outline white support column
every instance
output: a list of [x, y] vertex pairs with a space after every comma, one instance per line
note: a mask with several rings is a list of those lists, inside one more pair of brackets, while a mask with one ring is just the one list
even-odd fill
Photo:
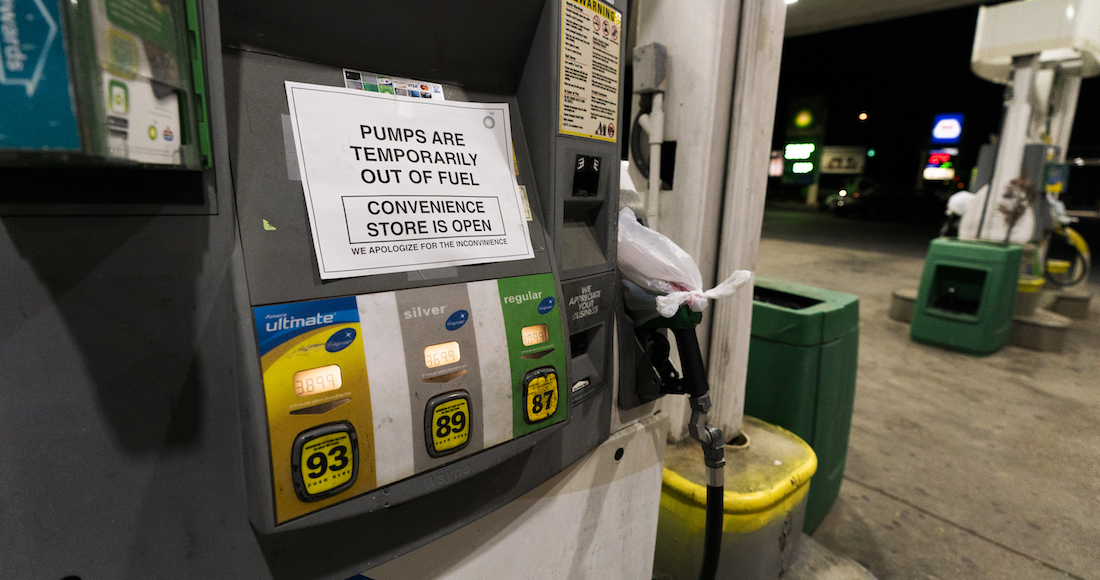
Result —
[[[717, 274], [721, 280], [737, 269], [755, 270], [764, 207], [771, 142], [776, 107], [786, 10], [784, 0], [746, 0], [743, 5], [726, 178], [721, 237]], [[746, 284], [735, 296], [714, 303], [708, 369], [714, 405], [710, 420], [729, 438], [740, 432], [743, 418], [745, 385], [752, 310], [752, 288]]]
[[[637, 5], [638, 25], [637, 46], [657, 42], [666, 46], [669, 58], [668, 88], [664, 96], [665, 140], [677, 142], [673, 190], [659, 193], [659, 230], [687, 251], [699, 265], [704, 285], [708, 288], [714, 284], [719, 241], [719, 222], [721, 214], [737, 48], [741, 0], [640, 0]], [[671, 417], [671, 437], [678, 439], [685, 437], [688, 414], [685, 397], [672, 396], [663, 398], [662, 407]], [[704, 359], [708, 356], [709, 309], [698, 331]], [[678, 361], [675, 351], [671, 359]]]
[[[994, 222], [1003, 221], [997, 209], [998, 201], [1006, 190], [1009, 182], [1020, 175], [1024, 151], [1031, 119], [1031, 109], [1030, 98], [1035, 76], [1039, 69], [1039, 55], [1018, 56], [1013, 59], [1014, 71], [1011, 88], [1012, 98], [1008, 105], [1000, 136], [994, 171], [985, 203], [985, 214], [976, 234], [979, 239], [988, 239], [987, 232], [1001, 229], [994, 226]], [[1003, 241], [1003, 233], [1001, 239], [995, 241]]]
[[1074, 68], [1059, 68], [1056, 74], [1055, 84], [1051, 97], [1053, 108], [1050, 120], [1050, 128], [1051, 144], [1058, 147], [1059, 152], [1054, 160], [1059, 163], [1064, 163], [1077, 107], [1081, 83], [1081, 70], [1079, 66]]

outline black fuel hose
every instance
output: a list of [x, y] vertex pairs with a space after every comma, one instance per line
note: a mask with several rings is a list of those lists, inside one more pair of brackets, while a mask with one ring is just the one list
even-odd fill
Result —
[[706, 413], [710, 411], [709, 383], [696, 332], [693, 328], [672, 328], [678, 348], [684, 380], [682, 391], [690, 397], [689, 402], [693, 411], [689, 433], [702, 444], [705, 464], [707, 490], [703, 564], [699, 580], [715, 580], [717, 572], [721, 546], [724, 510], [724, 443], [720, 429], [706, 423]]
[[721, 546], [724, 511], [724, 487], [707, 485], [706, 520], [704, 536], [704, 550], [703, 563], [700, 575], [700, 580], [714, 580], [717, 573]]

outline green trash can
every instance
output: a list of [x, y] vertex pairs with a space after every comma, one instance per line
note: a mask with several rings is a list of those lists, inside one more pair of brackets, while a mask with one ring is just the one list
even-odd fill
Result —
[[830, 510], [839, 493], [845, 466], [855, 393], [859, 329], [859, 305], [858, 296], [764, 278], [756, 278], [746, 386], [745, 413], [788, 429], [806, 441], [818, 456], [818, 470], [811, 480], [803, 531], [812, 534]]
[[1010, 338], [1018, 283], [1021, 255], [1021, 246], [977, 241], [964, 241], [952, 238], [936, 238], [930, 245], [912, 318], [910, 335], [912, 340], [973, 354], [991, 354], [1004, 346]]

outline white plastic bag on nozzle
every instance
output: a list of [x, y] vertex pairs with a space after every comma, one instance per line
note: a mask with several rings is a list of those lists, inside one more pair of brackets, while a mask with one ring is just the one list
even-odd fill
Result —
[[694, 312], [702, 312], [707, 306], [707, 299], [715, 299], [731, 295], [753, 277], [750, 271], [738, 270], [721, 283], [709, 290], [703, 291], [701, 273], [690, 255], [664, 235], [639, 223], [631, 209], [623, 208], [619, 215], [618, 248], [618, 265], [624, 276], [632, 282], [660, 294], [656, 299], [658, 313], [665, 318], [673, 317], [682, 304], [686, 304]]

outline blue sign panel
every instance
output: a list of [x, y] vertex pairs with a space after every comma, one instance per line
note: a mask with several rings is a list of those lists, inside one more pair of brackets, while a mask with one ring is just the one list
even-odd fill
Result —
[[934, 120], [931, 136], [931, 143], [936, 144], [957, 144], [961, 138], [964, 114], [959, 113], [937, 115]]
[[[344, 297], [258, 307], [253, 309], [256, 330], [261, 356], [292, 338], [320, 327], [359, 321], [356, 297]], [[337, 333], [326, 342], [326, 350], [333, 352], [344, 349], [354, 339], [354, 333], [350, 335]]]
[[76, 151], [80, 149], [80, 140], [75, 116], [58, 0], [0, 0], [0, 148]]

